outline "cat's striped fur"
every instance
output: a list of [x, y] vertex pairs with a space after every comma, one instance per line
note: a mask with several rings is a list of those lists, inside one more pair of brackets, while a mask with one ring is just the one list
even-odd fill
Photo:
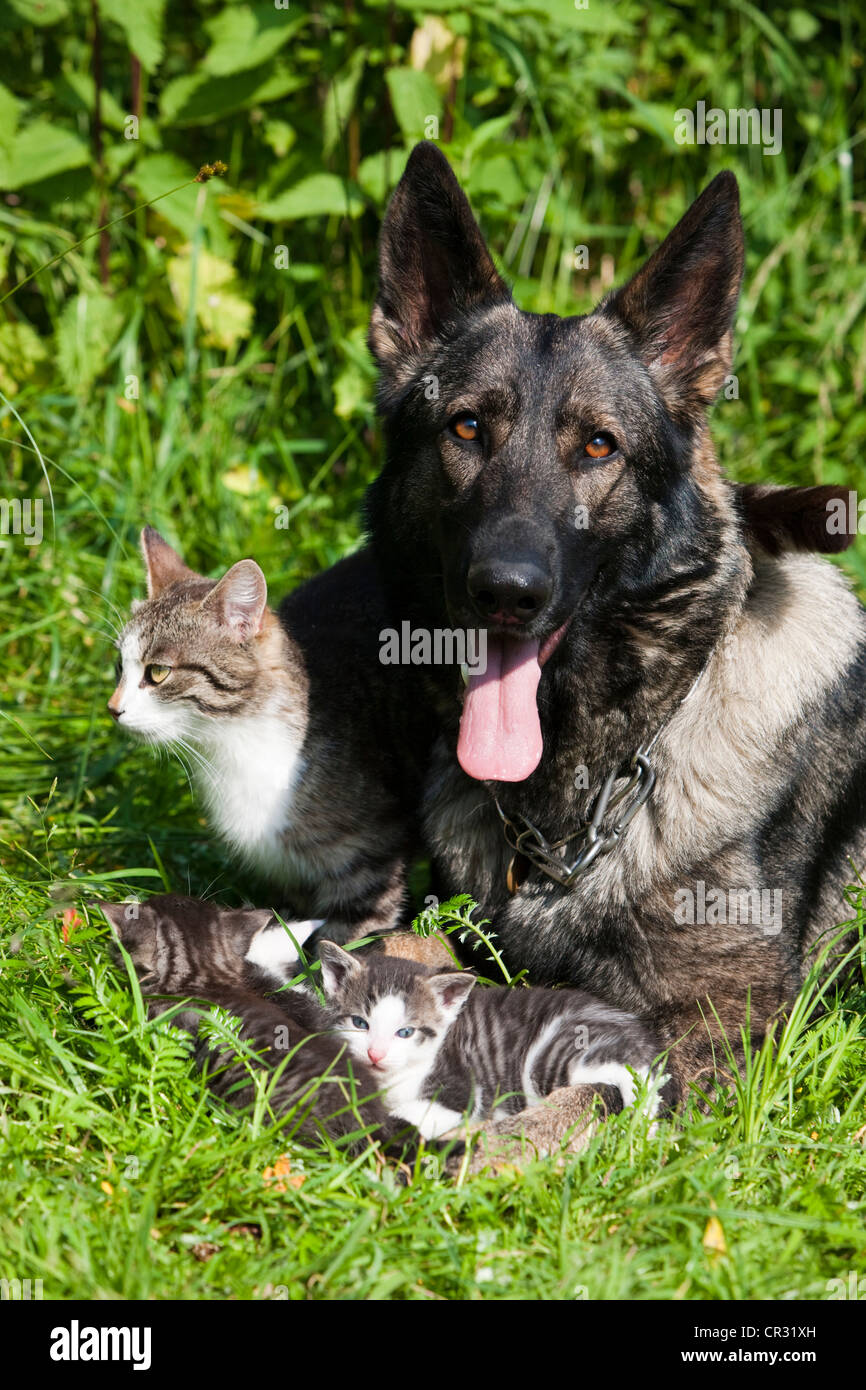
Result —
[[416, 844], [421, 770], [430, 741], [416, 703], [403, 696], [400, 667], [387, 682], [381, 680], [375, 636], [381, 599], [374, 569], [364, 555], [352, 556], [289, 597], [277, 614], [268, 608], [265, 577], [252, 559], [238, 562], [217, 582], [195, 574], [151, 527], [141, 535], [148, 576], [148, 600], [136, 605], [119, 641], [121, 671], [108, 707], [121, 728], [152, 743], [169, 745], [186, 761], [213, 828], [235, 855], [259, 871], [273, 889], [289, 897], [294, 915], [327, 921], [326, 935], [340, 941], [398, 924], [406, 907], [406, 866]]
[[473, 988], [476, 979], [469, 971], [444, 971], [382, 956], [360, 958], [324, 941], [320, 948], [323, 982], [332, 1010], [332, 1024], [356, 1060], [369, 1062], [380, 1079], [388, 1109], [432, 1138], [450, 1131], [464, 1116], [478, 1120], [497, 1112], [516, 1115], [563, 1086], [615, 1087], [624, 1105], [635, 1098], [635, 1074], [649, 1080], [656, 1094], [665, 1082], [660, 1069], [653, 1066], [662, 1047], [656, 1035], [635, 1016], [611, 1007], [583, 991], [536, 988]]
[[[226, 908], [170, 893], [135, 904], [99, 904], [134, 963], [151, 1017], [177, 1008], [178, 1000], [189, 1000], [188, 1006], [172, 1014], [172, 1022], [196, 1037], [195, 1058], [214, 1092], [236, 1107], [247, 1107], [256, 1097], [255, 1075], [263, 1070], [278, 1073], [270, 1091], [270, 1109], [277, 1117], [295, 1112], [285, 1135], [309, 1144], [326, 1136], [354, 1154], [367, 1148], [371, 1137], [383, 1142], [390, 1153], [412, 1153], [418, 1137], [384, 1108], [380, 1082], [367, 1064], [349, 1057], [341, 1041], [328, 1032], [329, 1018], [311, 995], [295, 990], [267, 996], [263, 992], [274, 984], [273, 972], [256, 965], [256, 944], [268, 937], [282, 938], [285, 967], [291, 970], [293, 946], [281, 924], [267, 910]], [[215, 1004], [241, 1020], [241, 1050], [214, 1045], [209, 1036], [199, 1038], [201, 1016]]]

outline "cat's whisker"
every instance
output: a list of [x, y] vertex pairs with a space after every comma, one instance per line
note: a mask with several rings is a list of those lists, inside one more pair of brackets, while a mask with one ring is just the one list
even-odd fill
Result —
[[90, 586], [82, 586], [84, 591], [95, 596], [101, 602], [110, 608], [117, 619], [118, 624], [116, 628], [118, 635], [125, 624], [126, 619], [123, 613], [118, 606], [101, 591]]
[[194, 795], [193, 781], [190, 769], [184, 760], [183, 756], [179, 748], [175, 743], [169, 746], [172, 754], [176, 757], [182, 768], [186, 776], [189, 785], [190, 793]]
[[216, 885], [225, 875], [225, 871], [222, 871], [210, 880], [208, 884], [201, 894], [201, 898], [204, 900], [209, 900], [209, 896], [213, 887], [215, 889]]
[[179, 736], [174, 742], [185, 751], [199, 768], [214, 784], [218, 779], [218, 774], [213, 764], [199, 748]]

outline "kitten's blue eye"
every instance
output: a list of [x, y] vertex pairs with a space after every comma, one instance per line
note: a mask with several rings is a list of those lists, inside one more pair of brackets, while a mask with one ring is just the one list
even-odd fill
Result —
[[400, 1038], [407, 1038], [412, 1036], [415, 1031], [415, 1027], [405, 1027], [398, 1030], [395, 1035]]
[[368, 1030], [369, 1026], [366, 1020], [357, 1016], [351, 1017], [351, 1022], [353, 1026], [361, 1030]]

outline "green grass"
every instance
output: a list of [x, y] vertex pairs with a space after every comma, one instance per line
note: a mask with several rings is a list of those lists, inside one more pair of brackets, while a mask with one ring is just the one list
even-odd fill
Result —
[[[0, 1245], [5, 1277], [42, 1279], [46, 1298], [667, 1299], [826, 1298], [828, 1280], [862, 1269], [864, 1250], [863, 1073], [866, 1056], [862, 993], [833, 1008], [812, 1029], [792, 1028], [775, 1055], [769, 1048], [752, 1058], [740, 1086], [708, 1116], [697, 1111], [648, 1137], [646, 1117], [626, 1112], [604, 1124], [589, 1149], [558, 1167], [552, 1159], [453, 1185], [428, 1157], [407, 1187], [371, 1156], [349, 1161], [333, 1153], [300, 1149], [267, 1121], [265, 1090], [250, 1116], [237, 1115], [212, 1099], [193, 1071], [183, 1037], [164, 1024], [146, 1022], [121, 968], [110, 961], [107, 931], [96, 912], [65, 941], [42, 881], [23, 886], [4, 883], [2, 913], [18, 925], [3, 954], [0, 1022], [3, 1128]], [[266, 1184], [263, 1174], [285, 1152], [297, 1184]], [[713, 1248], [706, 1228], [720, 1222], [725, 1250]]]
[[[107, 720], [116, 628], [143, 583], [135, 537], [145, 521], [158, 526], [196, 568], [213, 575], [244, 554], [259, 559], [276, 598], [359, 544], [358, 505], [381, 457], [363, 336], [374, 288], [375, 241], [387, 189], [369, 173], [389, 146], [392, 184], [406, 147], [423, 133], [387, 83], [390, 69], [408, 67], [415, 16], [397, 5], [388, 44], [382, 44], [382, 7], [321, 1], [276, 60], [298, 83], [279, 109], [258, 92], [199, 123], [161, 99], [173, 79], [202, 71], [215, 4], [190, 21], [168, 14], [164, 64], [145, 69], [143, 140], [124, 142], [106, 96], [106, 179], [94, 177], [90, 160], [19, 184], [18, 201], [0, 200], [0, 296], [98, 223], [102, 198], [114, 218], [218, 156], [230, 165], [226, 180], [175, 195], [112, 229], [107, 291], [100, 287], [95, 239], [3, 301], [0, 328], [0, 496], [44, 499], [44, 541], [0, 545], [0, 1277], [42, 1278], [46, 1296], [396, 1298], [826, 1298], [827, 1281], [864, 1268], [864, 991], [852, 991], [809, 1030], [801, 1017], [776, 1056], [758, 1055], [729, 1101], [649, 1137], [639, 1116], [620, 1115], [560, 1171], [551, 1161], [456, 1186], [430, 1172], [407, 1188], [373, 1162], [292, 1149], [302, 1187], [267, 1188], [261, 1175], [289, 1143], [263, 1116], [240, 1117], [208, 1098], [179, 1036], [145, 1024], [92, 903], [99, 896], [169, 889], [264, 901], [261, 887], [229, 867], [193, 804], [182, 768], [122, 739]], [[718, 402], [712, 426], [725, 469], [740, 480], [844, 482], [866, 497], [866, 344], [863, 15], [853, 3], [804, 9], [731, 0], [716, 6], [522, 4], [442, 14], [466, 46], [448, 149], [521, 306], [538, 311], [585, 312], [594, 303], [609, 256], [621, 282], [715, 172], [732, 167], [741, 185], [748, 254], [735, 361], [739, 396]], [[18, 92], [18, 135], [87, 134], [88, 102], [67, 78], [91, 65], [84, 28], [61, 7], [39, 28], [15, 18], [0, 79]], [[698, 101], [783, 108], [784, 150], [772, 159], [753, 148], [677, 148], [672, 113]], [[233, 293], [251, 307], [248, 329], [220, 347], [169, 290], [172, 259], [216, 254], [235, 271]], [[356, 216], [285, 217], [259, 213], [312, 173], [350, 174], [352, 129], [360, 142]], [[103, 56], [106, 94], [125, 112], [130, 58], [121, 29], [107, 29]], [[90, 923], [63, 942], [58, 911], [74, 901]], [[863, 540], [841, 560], [862, 592], [866, 584]], [[727, 1253], [704, 1248], [710, 1218], [720, 1221]], [[569, 257], [578, 243], [589, 247], [590, 272], [575, 272]], [[209, 92], [237, 92], [245, 75], [216, 79]], [[363, 45], [366, 66], [353, 87], [349, 67]], [[290, 246], [290, 268], [277, 270], [273, 250]], [[221, 1248], [204, 1262], [192, 1250], [206, 1242]], [[279, 504], [289, 508], [288, 529], [274, 526]], [[430, 98], [443, 116], [449, 92]]]

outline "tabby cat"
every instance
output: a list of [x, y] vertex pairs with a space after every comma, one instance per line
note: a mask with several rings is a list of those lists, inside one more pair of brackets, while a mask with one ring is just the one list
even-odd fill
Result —
[[98, 904], [136, 966], [151, 1017], [167, 1011], [182, 997], [198, 1002], [174, 1014], [171, 1022], [197, 1036], [203, 1006], [218, 1005], [241, 1020], [240, 1038], [254, 1056], [246, 1063], [231, 1049], [198, 1039], [194, 1053], [199, 1067], [207, 1071], [209, 1087], [234, 1106], [245, 1107], [255, 1098], [255, 1086], [249, 1067], [281, 1071], [270, 1093], [270, 1106], [276, 1115], [297, 1110], [297, 1126], [289, 1134], [307, 1144], [326, 1135], [354, 1154], [368, 1147], [368, 1134], [383, 1141], [389, 1153], [412, 1154], [417, 1138], [404, 1122], [390, 1115], [381, 1101], [379, 1079], [365, 1061], [350, 1059], [340, 1041], [327, 1031], [330, 1018], [311, 995], [293, 989], [268, 998], [263, 994], [283, 977], [297, 974], [299, 937], [293, 942], [281, 924], [266, 910], [220, 908], [211, 903], [166, 893], [139, 904]]
[[188, 765], [213, 827], [230, 848], [291, 899], [293, 913], [327, 922], [326, 934], [339, 942], [394, 925], [406, 914], [406, 867], [417, 846], [421, 774], [430, 740], [429, 729], [403, 692], [404, 672], [394, 665], [383, 680], [374, 634], [385, 621], [374, 569], [365, 554], [353, 555], [288, 596], [277, 614], [267, 606], [266, 578], [253, 559], [240, 560], [217, 581], [197, 576], [150, 526], [141, 537], [147, 573], [148, 599], [137, 604], [119, 639], [119, 680], [108, 706], [119, 727], [154, 744], [170, 746]]
[[616, 1087], [625, 1106], [633, 1102], [636, 1088], [631, 1069], [649, 1082], [653, 1105], [666, 1080], [654, 1062], [661, 1049], [658, 1040], [640, 1020], [577, 989], [513, 988], [473, 988], [477, 980], [469, 971], [438, 970], [405, 960], [377, 956], [361, 959], [324, 940], [319, 947], [324, 990], [331, 1006], [333, 1028], [356, 1060], [369, 1063], [380, 1082], [389, 1111], [414, 1124], [425, 1137], [437, 1137], [453, 1129], [465, 1114], [476, 1120], [488, 1117], [496, 1106], [509, 1115], [518, 1113], [559, 1088], [583, 1085]]

